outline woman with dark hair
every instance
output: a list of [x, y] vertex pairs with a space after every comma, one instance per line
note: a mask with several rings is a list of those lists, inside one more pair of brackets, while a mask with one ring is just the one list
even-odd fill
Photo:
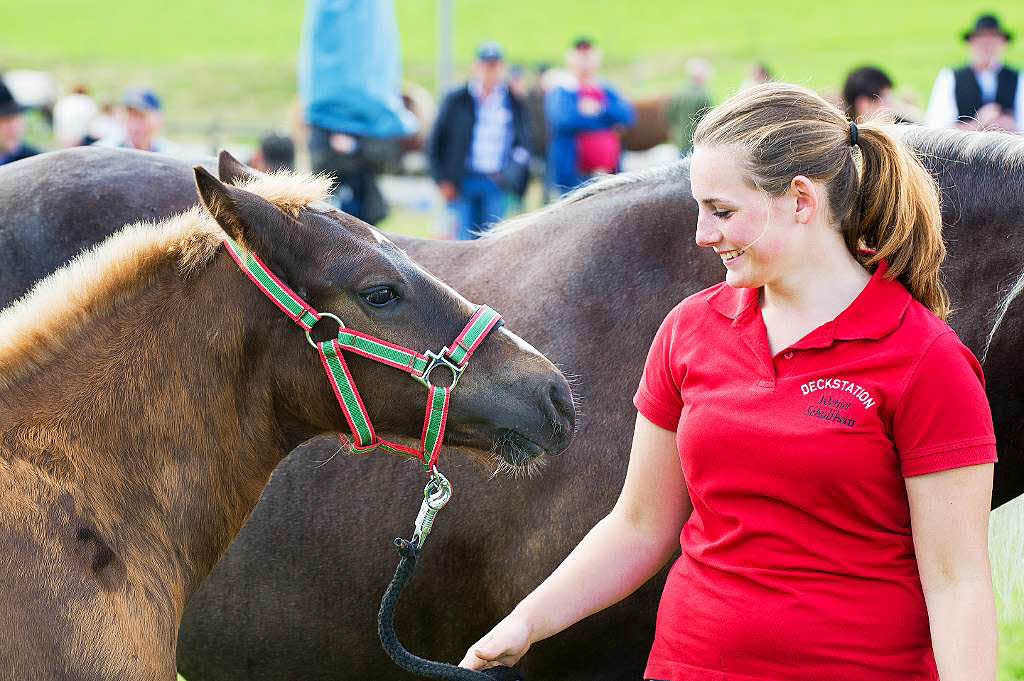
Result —
[[888, 116], [898, 123], [913, 123], [921, 119], [920, 112], [908, 103], [893, 96], [893, 82], [883, 70], [873, 66], [862, 66], [850, 72], [844, 83], [842, 92], [847, 117], [852, 121], [859, 123], [881, 116]]
[[906, 145], [877, 123], [853, 124], [835, 107], [805, 88], [772, 83], [745, 90], [708, 114], [695, 130], [690, 186], [699, 206], [696, 243], [716, 250], [726, 269], [726, 281], [685, 299], [670, 313], [655, 336], [634, 402], [639, 411], [628, 469], [620, 499], [553, 574], [467, 652], [462, 664], [473, 669], [516, 662], [531, 645], [626, 597], [653, 575], [682, 547], [666, 581], [645, 677], [675, 681], [993, 681], [996, 667], [996, 625], [986, 541], [996, 443], [979, 363], [944, 322], [950, 306], [938, 273], [944, 254], [937, 185]]
[[846, 108], [846, 116], [853, 121], [857, 121], [889, 106], [892, 93], [893, 83], [886, 73], [880, 69], [870, 66], [864, 66], [851, 71], [847, 76], [843, 86], [843, 97]]

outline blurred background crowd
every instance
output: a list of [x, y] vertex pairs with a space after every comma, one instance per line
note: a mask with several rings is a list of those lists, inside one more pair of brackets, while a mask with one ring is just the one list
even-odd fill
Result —
[[[427, 192], [426, 204], [435, 209], [437, 237], [472, 239], [509, 214], [544, 204], [595, 177], [688, 154], [693, 128], [713, 104], [714, 60], [694, 55], [673, 65], [675, 86], [661, 95], [631, 96], [628, 83], [613, 82], [602, 75], [603, 45], [591, 35], [566, 35], [563, 58], [541, 63], [510, 61], [500, 36], [479, 36], [467, 78], [436, 93], [403, 81], [401, 44], [393, 0], [307, 0], [301, 34], [297, 74], [297, 95], [289, 121], [278, 130], [262, 130], [232, 149], [263, 171], [298, 168], [331, 173], [335, 179], [333, 198], [338, 207], [372, 223], [382, 223], [389, 215], [389, 202], [400, 193]], [[81, 145], [106, 145], [167, 154], [191, 160], [211, 152], [224, 141], [166, 134], [161, 82], [126, 87], [117, 99], [93, 97], [87, 83], [60, 83], [44, 70], [18, 68], [5, 71], [0, 86], [0, 165], [48, 150]], [[856, 64], [835, 88], [824, 92], [854, 120], [880, 116], [925, 126], [1024, 132], [1024, 87], [1018, 70], [1003, 58], [1015, 35], [994, 13], [965, 17], [962, 31], [950, 28], [951, 36], [963, 44], [960, 63], [934, 64], [935, 80], [926, 98], [898, 90], [885, 64]], [[748, 87], [774, 78], [770, 61], [755, 61], [740, 87]]]

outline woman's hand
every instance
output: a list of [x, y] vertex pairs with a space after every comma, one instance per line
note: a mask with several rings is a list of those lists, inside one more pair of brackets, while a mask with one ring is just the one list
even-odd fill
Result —
[[513, 613], [504, 619], [482, 638], [469, 648], [459, 666], [473, 670], [481, 670], [497, 666], [514, 666], [529, 649], [531, 643], [528, 624]]
[[554, 635], [574, 623], [619, 601], [630, 594], [658, 572], [677, 550], [680, 531], [692, 509], [676, 446], [676, 433], [656, 425], [638, 413], [628, 468], [622, 492], [614, 508], [595, 526], [557, 569], [503, 620], [468, 650], [460, 666], [477, 671], [501, 665], [512, 666], [525, 654], [532, 643]]

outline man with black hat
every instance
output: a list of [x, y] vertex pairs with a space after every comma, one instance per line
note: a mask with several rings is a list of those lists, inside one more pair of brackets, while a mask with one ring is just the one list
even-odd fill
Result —
[[26, 144], [23, 139], [25, 127], [23, 113], [27, 108], [18, 103], [4, 83], [0, 79], [0, 165], [12, 162], [38, 154], [39, 150]]
[[509, 89], [505, 80], [504, 56], [500, 45], [489, 42], [479, 46], [471, 80], [447, 94], [442, 102], [427, 145], [431, 174], [444, 198], [457, 217], [456, 236], [461, 239], [474, 239], [479, 231], [500, 220], [507, 210], [509, 194], [522, 195], [527, 183], [530, 159], [528, 121], [525, 103]]
[[959, 127], [969, 129], [1000, 129], [1017, 132], [1024, 131], [1024, 86], [1020, 82], [1019, 72], [1003, 64], [1002, 57], [1012, 34], [1002, 28], [997, 17], [989, 13], [978, 17], [973, 28], [964, 32], [962, 36], [969, 48], [969, 64], [957, 69], [943, 69], [936, 79], [929, 102], [925, 125], [936, 127]]

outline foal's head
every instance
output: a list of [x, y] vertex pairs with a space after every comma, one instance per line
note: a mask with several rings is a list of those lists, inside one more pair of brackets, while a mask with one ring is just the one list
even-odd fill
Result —
[[[221, 177], [229, 177], [239, 186], [227, 185], [197, 166], [196, 181], [201, 202], [230, 237], [258, 257], [279, 278], [319, 312], [335, 315], [346, 327], [410, 349], [436, 352], [451, 344], [473, 314], [476, 306], [410, 260], [406, 253], [373, 227], [318, 201], [285, 209], [245, 189], [247, 182], [261, 180], [225, 153], [221, 158]], [[557, 454], [569, 446], [575, 419], [570, 389], [564, 377], [545, 357], [501, 326], [484, 338], [452, 393], [445, 443], [495, 452], [505, 464], [523, 465], [546, 453]], [[309, 345], [303, 330], [291, 322], [245, 275], [225, 253], [218, 255], [219, 264], [236, 270], [238, 285], [246, 290], [257, 332], [249, 334], [245, 342], [267, 359], [268, 383], [275, 391], [275, 409], [283, 428], [297, 436], [348, 429], [317, 352]], [[377, 433], [419, 440], [423, 424], [427, 389], [399, 370], [349, 352], [344, 355]], [[337, 334], [338, 323], [324, 317], [312, 329], [313, 340], [325, 340]], [[450, 372], [440, 370], [431, 375], [431, 383], [445, 385], [451, 381]]]

